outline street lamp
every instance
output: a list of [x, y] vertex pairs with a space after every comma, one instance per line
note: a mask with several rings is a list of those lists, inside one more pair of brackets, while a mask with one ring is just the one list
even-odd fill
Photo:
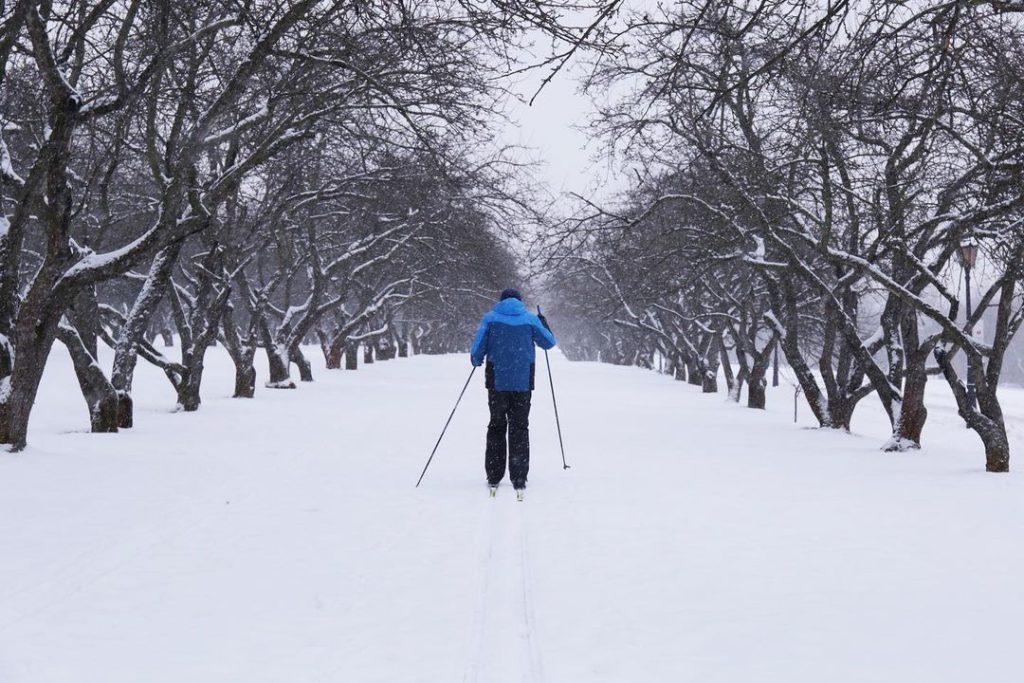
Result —
[[[971, 290], [971, 272], [976, 262], [978, 250], [977, 244], [972, 233], [968, 232], [962, 238], [960, 242], [959, 257], [964, 272], [966, 293], [966, 321], [965, 332], [968, 337], [973, 337]], [[968, 356], [967, 377], [967, 395], [969, 406], [972, 411], [976, 410], [977, 404], [976, 386], [970, 358]]]

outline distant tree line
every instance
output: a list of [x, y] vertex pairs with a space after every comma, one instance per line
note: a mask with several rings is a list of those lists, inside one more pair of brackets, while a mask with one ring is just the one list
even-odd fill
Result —
[[[615, 92], [593, 123], [633, 182], [611, 205], [580, 199], [578, 213], [543, 241], [567, 353], [576, 357], [662, 368], [715, 393], [721, 370], [730, 399], [739, 401], [745, 387], [749, 407], [764, 408], [766, 372], [775, 352], [783, 356], [820, 426], [847, 430], [856, 407], [866, 396], [877, 394], [892, 426], [887, 450], [918, 448], [926, 423], [925, 386], [935, 378], [948, 384], [963, 418], [983, 441], [989, 472], [1009, 469], [1009, 441], [997, 391], [1010, 345], [1024, 320], [1024, 4], [1016, 2], [815, 2], [799, 0], [713, 2], [685, 0], [626, 15], [600, 37], [586, 86], [591, 93]], [[989, 323], [985, 338], [971, 333], [984, 317]]]

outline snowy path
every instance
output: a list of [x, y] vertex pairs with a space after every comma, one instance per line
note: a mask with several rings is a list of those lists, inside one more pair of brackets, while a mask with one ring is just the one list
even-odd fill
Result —
[[[768, 412], [749, 411], [650, 372], [554, 359], [570, 470], [562, 472], [547, 390], [536, 392], [533, 417], [533, 464], [526, 502], [517, 504], [508, 486], [490, 501], [481, 474], [485, 390], [475, 381], [420, 489], [412, 486], [468, 369], [463, 357], [400, 359], [351, 373], [318, 371], [318, 381], [293, 392], [261, 390], [255, 402], [226, 399], [232, 371], [216, 349], [211, 354], [206, 402], [198, 414], [172, 414], [166, 381], [146, 367], [138, 381], [139, 428], [119, 435], [83, 435], [84, 414], [66, 363], [56, 361], [44, 383], [30, 451], [0, 455], [0, 681], [7, 683], [462, 681], [779, 683], [1019, 681], [1024, 665], [1024, 477], [984, 475], [978, 442], [942, 404], [933, 411], [924, 453], [895, 456], [876, 451], [886, 433], [877, 409], [865, 405], [850, 436], [795, 428], [785, 388], [772, 393]], [[1003, 396], [1014, 422], [1016, 469], [1024, 472], [1024, 392], [1008, 389]]]
[[484, 549], [480, 566], [481, 586], [477, 617], [471, 621], [469, 663], [464, 681], [468, 683], [496, 680], [523, 681], [539, 683], [545, 680], [539, 650], [539, 635], [533, 613], [533, 596], [525, 522], [527, 507], [510, 500], [511, 491], [506, 488], [504, 498], [509, 499], [488, 504], [478, 542]]

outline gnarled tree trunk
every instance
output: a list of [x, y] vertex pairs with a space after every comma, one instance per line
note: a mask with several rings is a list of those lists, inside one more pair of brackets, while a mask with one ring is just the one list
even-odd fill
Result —
[[116, 433], [118, 429], [118, 394], [97, 363], [95, 355], [95, 344], [91, 350], [88, 344], [76, 329], [68, 325], [61, 325], [58, 331], [58, 338], [67, 348], [72, 359], [74, 369], [89, 411], [91, 431], [95, 433]]
[[160, 250], [155, 256], [143, 285], [123, 323], [116, 337], [114, 358], [111, 375], [111, 382], [119, 396], [119, 426], [126, 429], [133, 427], [133, 401], [131, 396], [134, 373], [137, 363], [140, 345], [144, 340], [144, 335], [150, 319], [164, 294], [183, 243], [178, 241]]

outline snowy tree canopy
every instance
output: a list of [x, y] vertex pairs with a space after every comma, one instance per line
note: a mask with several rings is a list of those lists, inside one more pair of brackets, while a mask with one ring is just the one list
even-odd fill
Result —
[[[0, 203], [0, 382], [0, 442], [22, 448], [38, 384], [55, 339], [69, 346], [96, 432], [132, 426], [132, 378], [138, 357], [163, 369], [184, 410], [198, 409], [205, 350], [222, 342], [237, 365], [236, 396], [255, 393], [254, 353], [261, 346], [270, 358], [270, 388], [293, 388], [292, 365], [303, 381], [312, 379], [301, 345], [319, 340], [332, 366], [356, 367], [356, 347], [382, 359], [409, 347], [437, 353], [463, 347], [470, 319], [517, 274], [510, 242], [524, 226], [540, 221], [530, 184], [517, 159], [492, 141], [508, 94], [500, 75], [520, 69], [520, 47], [529, 35], [545, 34], [553, 48], [547, 66], [557, 70], [580, 42], [583, 29], [564, 22], [557, 2], [242, 2], [135, 0], [47, 2], [24, 0], [4, 4], [0, 42]], [[95, 361], [98, 343], [112, 346], [116, 357], [109, 373]], [[153, 343], [160, 336], [179, 345], [174, 353]]]
[[[960, 413], [985, 444], [988, 470], [1006, 471], [1009, 449], [997, 393], [1008, 346], [1024, 320], [1024, 96], [1024, 33], [1018, 3], [820, 3], [780, 0], [773, 2], [681, 2], [629, 13], [603, 32], [586, 84], [591, 93], [610, 92], [592, 126], [634, 183], [613, 202], [579, 198], [579, 211], [538, 244], [537, 256], [564, 295], [558, 314], [576, 321], [570, 346], [578, 356], [652, 366], [655, 356], [673, 372], [715, 392], [720, 363], [735, 399], [746, 382], [751, 407], [764, 407], [763, 383], [772, 354], [781, 352], [821, 426], [847, 429], [856, 404], [876, 392], [892, 420], [892, 449], [917, 448], [925, 421], [924, 389], [928, 376], [941, 375], [956, 395]], [[966, 290], [960, 256], [965, 243], [980, 249], [972, 290]], [[984, 318], [990, 322], [990, 336], [972, 334]]]

